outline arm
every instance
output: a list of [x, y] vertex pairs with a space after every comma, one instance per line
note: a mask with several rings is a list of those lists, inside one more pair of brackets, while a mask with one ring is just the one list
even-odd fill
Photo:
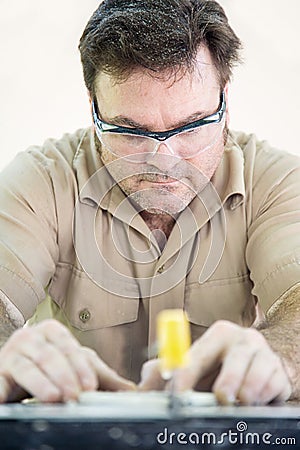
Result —
[[24, 325], [24, 321], [23, 317], [19, 311], [7, 298], [4, 293], [0, 291], [0, 349], [12, 334], [16, 330]]
[[292, 398], [300, 400], [300, 342], [299, 338], [300, 326], [300, 284], [297, 284], [280, 297], [274, 305], [270, 309], [266, 316], [266, 320], [257, 327], [264, 336], [272, 348], [281, 358], [292, 385]]

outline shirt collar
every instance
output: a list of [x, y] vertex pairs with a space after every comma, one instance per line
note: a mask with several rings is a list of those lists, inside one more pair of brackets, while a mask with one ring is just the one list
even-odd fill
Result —
[[115, 182], [101, 161], [95, 141], [94, 132], [93, 128], [89, 128], [81, 140], [78, 146], [73, 162], [74, 169], [76, 174], [79, 192], [79, 200], [83, 203], [89, 204], [92, 206], [99, 206], [107, 210], [110, 203], [111, 192]]
[[245, 196], [244, 164], [244, 156], [243, 151], [237, 141], [235, 133], [229, 132], [227, 141], [222, 159], [211, 181], [215, 188], [220, 198], [222, 205], [224, 205], [229, 200], [231, 209], [235, 209], [232, 206], [236, 207], [243, 203]]

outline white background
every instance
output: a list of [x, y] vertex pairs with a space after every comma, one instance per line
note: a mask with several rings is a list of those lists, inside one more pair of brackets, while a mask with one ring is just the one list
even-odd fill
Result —
[[[0, 0], [0, 53], [1, 57], [0, 84], [0, 128], [1, 134], [0, 169], [17, 153], [32, 144], [41, 144], [48, 137], [59, 137], [65, 132], [70, 132], [90, 124], [89, 107], [83, 80], [77, 44], [87, 21], [100, 2], [95, 0], [53, 0], [46, 2], [39, 0]], [[300, 0], [220, 0], [226, 11], [232, 25], [244, 44], [244, 65], [236, 70], [231, 90], [231, 127], [255, 133], [262, 139], [267, 139], [274, 145], [300, 155], [300, 149], [298, 136], [300, 108], [299, 82], [300, 78], [300, 58], [299, 54], [300, 32]]]

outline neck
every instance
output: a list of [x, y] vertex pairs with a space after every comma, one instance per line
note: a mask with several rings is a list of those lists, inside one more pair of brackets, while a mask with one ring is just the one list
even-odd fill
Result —
[[147, 225], [154, 235], [158, 243], [161, 250], [164, 248], [166, 242], [170, 235], [175, 223], [175, 219], [168, 214], [154, 214], [145, 210], [140, 212], [141, 216]]

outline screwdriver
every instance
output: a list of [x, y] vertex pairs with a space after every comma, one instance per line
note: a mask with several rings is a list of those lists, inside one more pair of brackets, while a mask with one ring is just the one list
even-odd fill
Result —
[[170, 387], [169, 408], [173, 415], [179, 415], [180, 402], [176, 394], [176, 388], [174, 380], [174, 375], [177, 369], [184, 367], [188, 362], [188, 352], [191, 342], [190, 327], [184, 311], [180, 309], [168, 309], [160, 312], [157, 317], [157, 333], [158, 355], [160, 362], [160, 371], [163, 379], [170, 381]]

